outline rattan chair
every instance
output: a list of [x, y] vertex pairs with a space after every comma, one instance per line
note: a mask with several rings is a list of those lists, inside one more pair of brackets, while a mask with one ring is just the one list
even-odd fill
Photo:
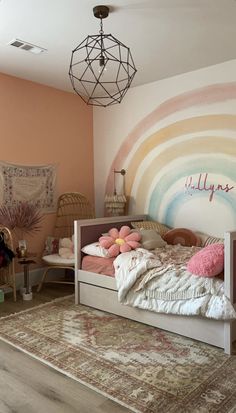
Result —
[[[11, 288], [13, 291], [13, 297], [15, 302], [16, 300], [16, 288], [15, 275], [14, 258], [7, 267], [0, 268], [0, 289], [4, 290], [7, 289]], [[0, 225], [0, 234], [2, 233], [4, 237], [5, 244], [13, 251], [13, 242], [12, 235], [10, 231], [6, 226]]]
[[[76, 192], [70, 192], [62, 194], [58, 199], [57, 206], [55, 229], [54, 232], [54, 237], [59, 238], [68, 238], [72, 237], [74, 230], [74, 221], [80, 219], [87, 219], [94, 218], [94, 212], [92, 207], [86, 197], [80, 193]], [[43, 261], [48, 265], [44, 272], [40, 283], [37, 290], [39, 292], [41, 289], [44, 282], [49, 271], [57, 269], [72, 270], [74, 269], [74, 259], [67, 259], [63, 258], [58, 254], [53, 254], [49, 255], [42, 256]], [[62, 280], [57, 281], [50, 281], [50, 283], [54, 282], [55, 283], [74, 284], [72, 281]]]

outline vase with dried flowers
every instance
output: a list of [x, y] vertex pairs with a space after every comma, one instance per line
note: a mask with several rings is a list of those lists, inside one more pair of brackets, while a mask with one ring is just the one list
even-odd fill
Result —
[[[28, 202], [21, 202], [14, 205], [4, 205], [0, 206], [0, 223], [8, 228], [12, 233], [16, 245], [19, 241], [23, 239], [25, 235], [32, 235], [40, 230], [41, 226], [42, 216], [40, 209], [35, 205]], [[22, 255], [26, 253], [26, 244], [23, 252], [22, 250]]]

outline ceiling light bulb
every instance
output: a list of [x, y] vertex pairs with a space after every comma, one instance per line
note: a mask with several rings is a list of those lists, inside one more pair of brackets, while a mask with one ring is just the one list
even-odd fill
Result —
[[105, 63], [105, 59], [103, 55], [102, 54], [99, 58], [99, 67], [98, 71], [100, 75], [101, 73], [103, 76], [103, 73], [107, 71], [107, 69]]
[[104, 66], [105, 64], [105, 59], [103, 55], [101, 55], [99, 59], [99, 64], [100, 66]]

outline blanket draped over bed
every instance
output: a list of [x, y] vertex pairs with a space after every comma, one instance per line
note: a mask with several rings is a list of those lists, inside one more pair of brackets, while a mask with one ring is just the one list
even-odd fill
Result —
[[192, 256], [201, 248], [197, 247], [184, 247], [180, 245], [170, 246], [168, 245], [164, 248], [157, 248], [151, 252], [141, 248], [125, 253], [119, 255], [114, 262], [116, 280], [118, 291], [118, 298], [121, 303], [160, 313], [167, 313], [183, 315], [197, 315], [220, 320], [228, 320], [236, 318], [236, 313], [228, 298], [224, 294], [224, 284], [222, 280], [218, 278], [209, 278], [196, 276], [187, 271], [187, 263]]

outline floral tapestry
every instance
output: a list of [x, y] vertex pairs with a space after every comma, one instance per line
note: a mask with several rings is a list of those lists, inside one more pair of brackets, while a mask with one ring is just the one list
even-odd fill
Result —
[[18, 165], [2, 162], [0, 162], [0, 197], [1, 195], [0, 203], [8, 206], [15, 205], [20, 202], [29, 202], [35, 205], [44, 212], [51, 212], [55, 211], [55, 193], [56, 171], [56, 165], [40, 165], [34, 166]]

